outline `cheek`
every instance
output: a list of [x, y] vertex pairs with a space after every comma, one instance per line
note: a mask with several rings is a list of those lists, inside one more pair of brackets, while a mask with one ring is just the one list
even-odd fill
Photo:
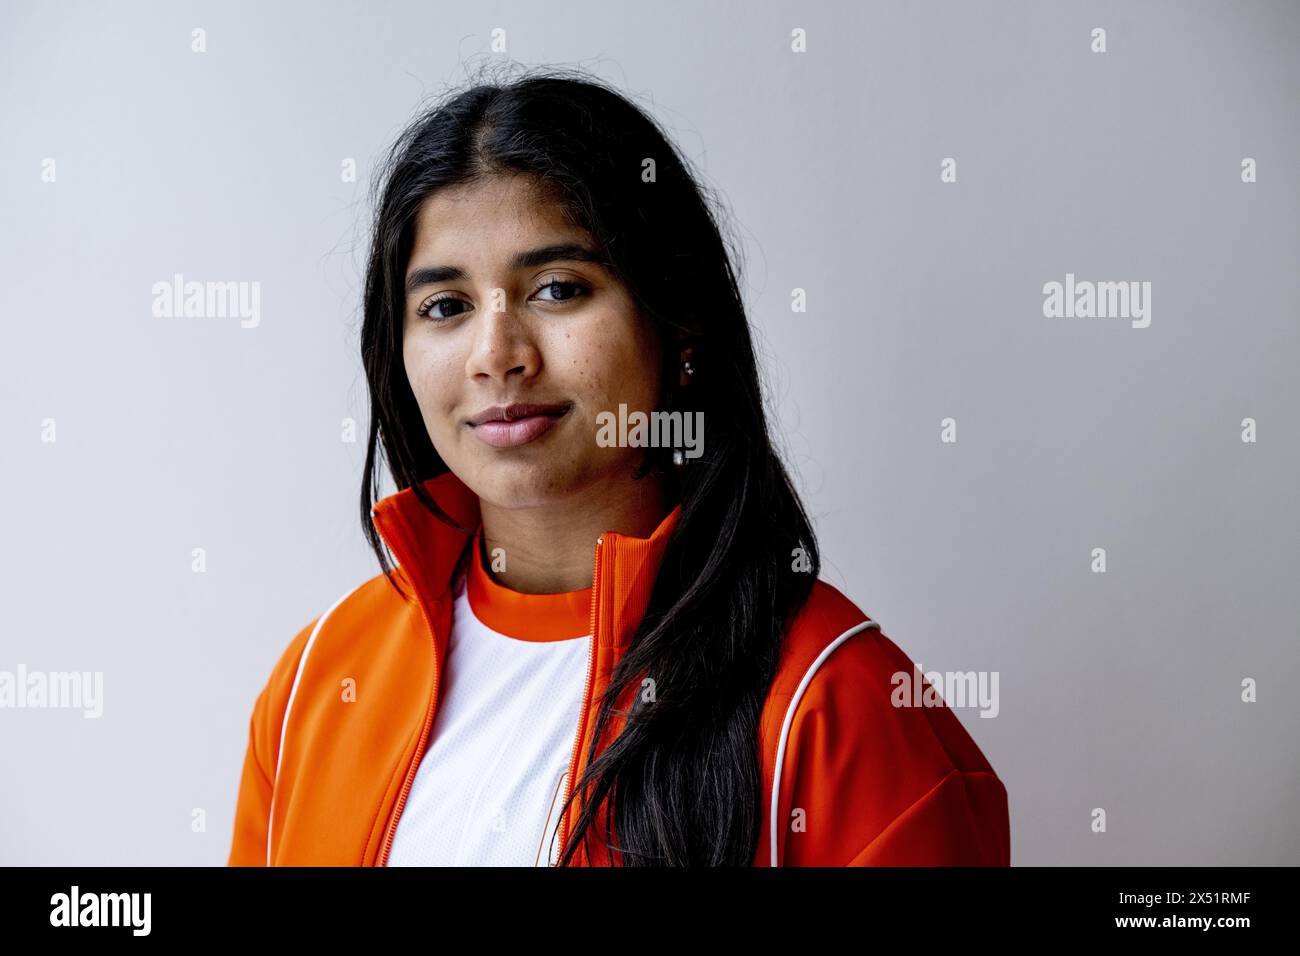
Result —
[[649, 412], [656, 407], [659, 396], [659, 358], [656, 342], [629, 335], [621, 344], [621, 348], [616, 352], [612, 352], [615, 362], [609, 373], [613, 389], [618, 398], [613, 407], [617, 406], [617, 401], [625, 401], [630, 407]]
[[566, 352], [565, 368], [570, 369], [574, 385], [603, 410], [615, 410], [621, 401], [631, 408], [651, 409], [658, 398], [659, 360], [657, 339], [638, 330], [624, 316], [608, 315], [593, 324], [582, 334], [577, 333], [563, 342]]
[[454, 359], [446, 349], [434, 348], [417, 335], [406, 338], [403, 347], [403, 360], [408, 380], [419, 406], [426, 417], [436, 421], [438, 412], [451, 404], [455, 399], [449, 392], [450, 384], [456, 381], [451, 372], [455, 364]]

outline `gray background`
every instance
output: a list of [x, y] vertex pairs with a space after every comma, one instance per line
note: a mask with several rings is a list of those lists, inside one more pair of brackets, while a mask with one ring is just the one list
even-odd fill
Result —
[[[7, 314], [0, 368], [4, 462], [0, 669], [104, 671], [104, 717], [87, 721], [76, 711], [0, 710], [0, 862], [12, 864], [223, 864], [252, 702], [292, 634], [376, 569], [359, 533], [356, 498], [364, 446], [340, 441], [342, 418], [366, 419], [356, 330], [373, 162], [421, 103], [486, 58], [491, 28], [505, 27], [513, 61], [583, 67], [615, 83], [661, 120], [726, 201], [745, 252], [745, 289], [785, 447], [821, 535], [830, 579], [926, 669], [999, 671], [1000, 715], [957, 712], [1010, 790], [1013, 864], [1298, 864], [1300, 486], [1297, 175], [1300, 13], [1291, 3], [310, 3], [20, 3], [0, 7], [0, 271]], [[1152, 281], [1152, 323], [1043, 317], [1041, 286], [1070, 272], [1082, 279]], [[151, 285], [178, 272], [190, 279], [260, 281], [262, 320], [153, 318]], [[958, 183], [939, 183], [940, 160], [958, 159]], [[1108, 833], [1089, 832], [1091, 808], [1107, 808]], [[808, 30], [808, 53], [789, 52], [791, 28]], [[1242, 677], [1259, 680], [1259, 702], [1240, 702]], [[939, 442], [941, 418], [957, 419], [958, 443]], [[1090, 29], [1107, 28], [1108, 53], [1090, 52]], [[1108, 573], [1089, 571], [1093, 547], [1108, 549]], [[208, 53], [189, 52], [193, 27], [207, 29]], [[1239, 181], [1244, 156], [1258, 160], [1258, 183]], [[1245, 416], [1258, 419], [1258, 443], [1239, 440]], [[207, 548], [207, 573], [191, 572], [191, 548]], [[358, 182], [339, 181], [343, 158], [357, 158]], [[808, 290], [808, 312], [790, 312], [794, 287]], [[57, 160], [58, 182], [41, 182], [42, 158]], [[39, 441], [45, 417], [57, 420], [58, 442]], [[207, 811], [207, 831], [191, 832], [192, 808]]]

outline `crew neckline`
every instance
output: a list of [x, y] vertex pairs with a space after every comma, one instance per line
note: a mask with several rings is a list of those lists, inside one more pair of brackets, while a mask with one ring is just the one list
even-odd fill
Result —
[[467, 573], [467, 595], [471, 611], [480, 622], [493, 631], [511, 638], [533, 642], [545, 642], [574, 639], [590, 635], [591, 586], [574, 591], [545, 594], [517, 592], [495, 581], [483, 565], [482, 525], [480, 524], [473, 539]]

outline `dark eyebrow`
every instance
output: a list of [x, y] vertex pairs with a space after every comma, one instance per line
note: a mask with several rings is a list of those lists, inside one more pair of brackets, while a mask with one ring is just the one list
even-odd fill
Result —
[[[512, 270], [535, 268], [552, 262], [563, 261], [580, 261], [592, 263], [603, 267], [609, 265], [604, 258], [589, 248], [577, 243], [559, 243], [533, 249], [517, 254], [510, 264]], [[430, 266], [415, 269], [406, 277], [405, 290], [408, 295], [424, 285], [463, 280], [468, 277], [464, 270], [456, 266]]]

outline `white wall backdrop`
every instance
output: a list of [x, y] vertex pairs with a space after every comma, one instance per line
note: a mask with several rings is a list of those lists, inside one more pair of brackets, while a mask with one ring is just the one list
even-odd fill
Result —
[[[662, 121], [725, 201], [745, 253], [745, 287], [784, 444], [823, 539], [826, 574], [925, 669], [997, 672], [998, 716], [956, 711], [1010, 790], [1013, 864], [1299, 864], [1300, 614], [1299, 162], [1300, 8], [1291, 3], [685, 3], [20, 3], [0, 7], [0, 278], [3, 290], [0, 670], [102, 674], [98, 718], [74, 708], [0, 707], [0, 864], [224, 864], [252, 702], [293, 633], [377, 568], [362, 540], [356, 506], [364, 443], [341, 440], [343, 420], [368, 414], [356, 338], [373, 164], [424, 100], [490, 60], [582, 67], [616, 84]], [[255, 317], [158, 318], [152, 288], [177, 276], [259, 289]], [[1138, 282], [1144, 316], [1045, 316], [1045, 283]], [[1092, 832], [1094, 807], [1106, 810], [1106, 833]]]

